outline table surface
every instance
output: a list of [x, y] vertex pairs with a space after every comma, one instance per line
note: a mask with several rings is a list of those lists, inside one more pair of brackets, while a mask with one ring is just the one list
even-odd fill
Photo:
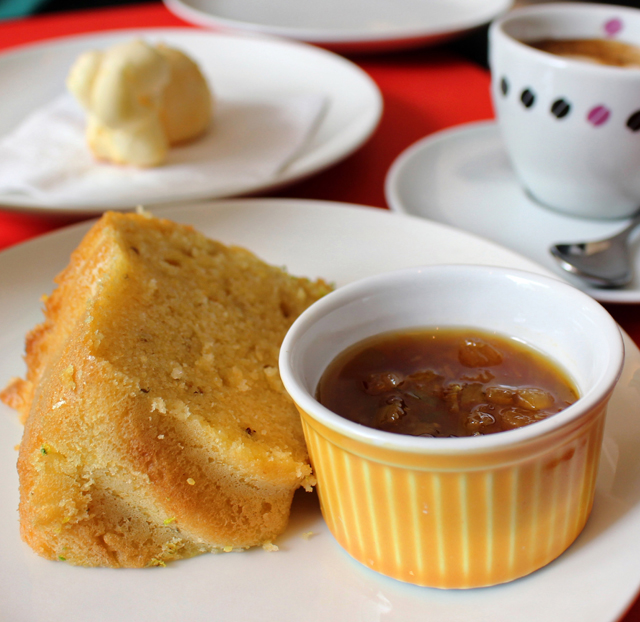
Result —
[[[352, 60], [371, 76], [383, 93], [385, 109], [379, 126], [369, 141], [349, 158], [316, 176], [277, 192], [273, 196], [348, 202], [386, 209], [383, 184], [387, 170], [398, 155], [412, 143], [438, 130], [464, 123], [494, 118], [489, 89], [489, 73], [483, 65], [484, 57], [475, 62], [468, 59], [469, 43], [477, 46], [481, 31], [459, 43], [442, 47], [366, 56], [349, 56]], [[170, 13], [159, 2], [43, 15], [0, 22], [0, 50], [50, 38], [93, 31], [135, 27], [189, 26]], [[37, 215], [0, 209], [0, 250], [77, 221], [67, 216]], [[605, 306], [636, 344], [640, 344], [640, 317], [636, 305], [612, 305]], [[622, 622], [640, 622], [640, 598], [623, 617]]]

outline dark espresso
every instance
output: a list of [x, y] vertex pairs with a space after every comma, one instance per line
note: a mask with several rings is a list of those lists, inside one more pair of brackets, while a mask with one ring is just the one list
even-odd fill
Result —
[[605, 65], [621, 67], [640, 68], [640, 47], [619, 41], [600, 39], [577, 39], [573, 40], [565, 39], [546, 39], [526, 43], [530, 46], [543, 51], [567, 58]]

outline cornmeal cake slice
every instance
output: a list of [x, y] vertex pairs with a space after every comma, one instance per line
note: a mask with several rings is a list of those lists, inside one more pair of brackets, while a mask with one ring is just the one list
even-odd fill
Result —
[[328, 291], [326, 282], [294, 277], [265, 263], [246, 250], [216, 243], [188, 227], [142, 214], [106, 213], [74, 251], [69, 265], [56, 279], [58, 286], [45, 303], [45, 320], [28, 335], [26, 345], [27, 379], [14, 379], [0, 397], [24, 415], [25, 428], [18, 459], [21, 536], [41, 556], [89, 566], [144, 567], [209, 551], [238, 549], [268, 544], [285, 529], [294, 492], [299, 487], [314, 484], [298, 413], [280, 382], [277, 366], [279, 346], [290, 324], [305, 308]]

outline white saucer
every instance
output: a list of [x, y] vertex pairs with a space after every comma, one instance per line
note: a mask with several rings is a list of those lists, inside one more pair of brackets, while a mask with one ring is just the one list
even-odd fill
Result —
[[[314, 494], [297, 493], [287, 531], [276, 540], [279, 552], [256, 549], [241, 553], [205, 555], [159, 568], [132, 570], [75, 567], [42, 559], [20, 540], [18, 520], [18, 479], [15, 465], [22, 428], [15, 412], [0, 404], [0, 621], [87, 622], [427, 622], [615, 622], [635, 599], [640, 585], [640, 470], [637, 463], [640, 450], [640, 349], [625, 335], [626, 358], [623, 373], [611, 399], [604, 435], [604, 449], [598, 473], [594, 509], [586, 527], [571, 548], [546, 567], [519, 580], [495, 587], [467, 590], [439, 590], [408, 585], [378, 574], [348, 557], [328, 531]], [[441, 224], [380, 209], [325, 202], [279, 199], [247, 199], [154, 209], [157, 214], [190, 224], [223, 242], [243, 245], [274, 265], [285, 266], [293, 274], [325, 277], [338, 286], [375, 274], [404, 267], [444, 263], [478, 263], [549, 273], [533, 262], [487, 240]], [[24, 374], [23, 351], [25, 333], [41, 320], [41, 296], [53, 288], [52, 281], [91, 224], [84, 222], [0, 252], [0, 387], [12, 376]]]
[[640, 303], [640, 240], [636, 241], [634, 250], [636, 276], [630, 285], [621, 289], [594, 289], [562, 270], [547, 250], [553, 243], [592, 240], [611, 235], [624, 227], [628, 220], [604, 221], [584, 219], [568, 216], [541, 206], [524, 192], [514, 175], [502, 143], [497, 126], [494, 122], [482, 122], [459, 126], [433, 134], [411, 146], [398, 157], [389, 170], [385, 185], [386, 200], [392, 210], [422, 217], [448, 224], [484, 237], [522, 254], [566, 279], [601, 302]]
[[513, 0], [458, 0], [454, 2], [441, 0], [315, 0], [164, 0], [168, 9], [184, 20], [204, 27], [240, 29], [287, 37], [321, 45], [337, 51], [370, 52], [405, 48], [436, 43], [488, 22], [511, 6]]
[[0, 54], [0, 83], [5, 94], [0, 100], [0, 137], [10, 132], [33, 111], [47, 104], [65, 92], [65, 80], [70, 67], [79, 54], [89, 49], [104, 49], [118, 42], [139, 38], [151, 41], [161, 41], [180, 49], [196, 59], [219, 100], [235, 101], [250, 106], [272, 97], [319, 95], [326, 98], [326, 109], [314, 134], [290, 163], [275, 176], [222, 189], [218, 187], [195, 189], [183, 185], [161, 196], [151, 187], [147, 191], [132, 187], [129, 191], [96, 193], [90, 197], [85, 195], [61, 202], [44, 202], [38, 197], [16, 192], [0, 193], [0, 206], [23, 210], [47, 212], [100, 213], [106, 209], [130, 209], [139, 204], [173, 203], [251, 194], [278, 188], [316, 173], [345, 158], [365, 142], [377, 126], [382, 110], [382, 96], [375, 82], [356, 65], [340, 56], [313, 46], [272, 37], [210, 32], [186, 27], [113, 30], [60, 38], [14, 48]]

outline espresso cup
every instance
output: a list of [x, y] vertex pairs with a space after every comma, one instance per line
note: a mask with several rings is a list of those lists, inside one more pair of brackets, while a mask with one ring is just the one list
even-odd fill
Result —
[[[579, 217], [608, 219], [628, 217], [640, 208], [640, 67], [603, 64], [608, 47], [624, 42], [640, 48], [640, 10], [626, 7], [580, 3], [536, 5], [514, 10], [492, 23], [489, 32], [489, 56], [492, 78], [492, 97], [500, 131], [515, 173], [525, 190], [540, 204]], [[534, 48], [531, 44], [545, 40], [597, 40], [593, 54], [597, 57], [601, 48], [601, 58], [566, 56]]]

